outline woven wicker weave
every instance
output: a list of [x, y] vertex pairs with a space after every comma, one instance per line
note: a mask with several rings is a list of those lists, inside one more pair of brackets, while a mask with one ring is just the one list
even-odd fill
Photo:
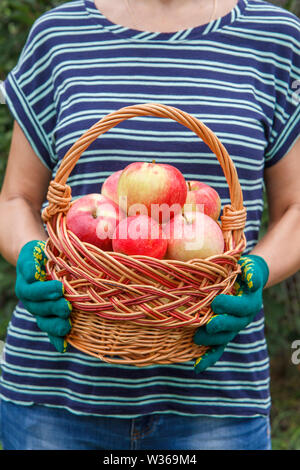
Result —
[[[214, 133], [196, 118], [176, 108], [156, 103], [149, 103], [125, 107], [104, 117], [78, 139], [64, 157], [54, 179], [49, 185], [48, 196], [49, 205], [43, 210], [43, 219], [46, 223], [49, 236], [46, 246], [48, 277], [64, 282], [65, 296], [73, 305], [71, 316], [72, 328], [66, 340], [79, 350], [108, 362], [142, 366], [185, 362], [201, 356], [208, 348], [194, 344], [193, 337], [196, 329], [207, 322], [213, 314], [210, 305], [214, 297], [221, 293], [232, 293], [235, 280], [239, 270], [238, 260], [246, 245], [243, 231], [246, 219], [246, 211], [243, 205], [242, 193], [235, 167], [226, 150]], [[144, 256], [129, 256], [112, 252], [104, 252], [100, 249], [87, 243], [82, 243], [66, 226], [66, 214], [72, 202], [71, 188], [65, 183], [81, 155], [95, 139], [123, 121], [138, 116], [153, 116], [171, 119], [190, 129], [205, 142], [218, 159], [228, 184], [231, 204], [223, 208], [221, 223], [225, 244], [225, 254], [204, 259], [196, 259], [186, 262], [171, 260], [159, 260]]]

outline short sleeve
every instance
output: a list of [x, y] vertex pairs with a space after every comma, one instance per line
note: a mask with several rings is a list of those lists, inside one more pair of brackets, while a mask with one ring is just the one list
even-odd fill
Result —
[[14, 118], [20, 126], [36, 154], [47, 167], [52, 170], [56, 162], [53, 140], [53, 135], [56, 124], [56, 111], [54, 101], [54, 92], [51, 53], [51, 39], [47, 30], [47, 22], [42, 17], [34, 23], [30, 31], [25, 45], [22, 51], [17, 64], [9, 74], [4, 82], [4, 89], [5, 101]]
[[275, 90], [274, 97], [274, 108], [273, 121], [270, 133], [269, 143], [265, 153], [265, 166], [268, 167], [274, 164], [287, 154], [300, 136], [300, 21], [294, 16], [294, 20], [285, 31], [285, 34], [281, 34], [280, 48], [276, 55], [276, 71], [274, 75], [274, 86]]

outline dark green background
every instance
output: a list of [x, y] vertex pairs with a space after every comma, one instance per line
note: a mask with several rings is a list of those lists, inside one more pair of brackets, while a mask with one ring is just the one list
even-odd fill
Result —
[[[294, 340], [300, 339], [300, 317], [299, 313], [300, 297], [300, 273], [273, 288], [268, 289], [265, 294], [266, 326], [266, 333], [271, 360], [271, 385], [273, 402], [272, 411], [272, 441], [273, 449], [300, 449], [300, 387], [298, 386], [300, 377], [300, 366], [293, 365], [291, 361], [292, 350], [291, 345]], [[0, 80], [4, 80], [7, 75], [16, 63], [27, 36], [29, 29], [34, 21], [38, 17], [45, 11], [65, 2], [60, 0], [0, 0]], [[0, 256], [0, 339], [4, 340], [6, 328], [16, 301], [14, 291], [15, 269], [11, 266]], [[5, 104], [0, 106], [0, 188], [3, 179], [11, 137], [12, 125], [12, 119]], [[271, 3], [279, 4], [300, 16], [300, 0], [275, 0]], [[267, 208], [265, 208], [261, 233], [262, 236], [267, 227]], [[2, 219], [1, 223], [6, 223]]]

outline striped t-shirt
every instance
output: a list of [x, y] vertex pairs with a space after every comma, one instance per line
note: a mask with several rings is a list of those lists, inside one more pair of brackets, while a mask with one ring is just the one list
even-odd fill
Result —
[[[230, 13], [205, 25], [172, 33], [143, 32], [114, 24], [97, 10], [92, 0], [78, 0], [63, 4], [40, 17], [33, 26], [18, 63], [5, 82], [7, 104], [40, 159], [55, 174], [64, 154], [80, 136], [103, 116], [122, 107], [138, 103], [157, 102], [177, 107], [197, 117], [213, 130], [227, 149], [236, 166], [243, 193], [248, 218], [246, 226], [247, 253], [257, 244], [263, 205], [263, 169], [277, 163], [290, 149], [299, 135], [300, 106], [297, 86], [300, 75], [300, 23], [295, 16], [265, 1], [240, 0]], [[263, 311], [229, 343], [219, 361], [203, 373], [196, 376], [192, 361], [177, 364], [140, 367], [129, 365], [111, 365], [81, 352], [70, 346], [65, 354], [58, 354], [49, 342], [47, 335], [39, 330], [34, 317], [18, 304], [9, 324], [2, 365], [1, 398], [23, 404], [35, 403], [63, 407], [75, 413], [130, 417], [153, 413], [173, 413], [185, 415], [240, 416], [249, 417], [268, 414], [270, 406], [269, 381], [269, 363], [264, 331]], [[100, 191], [101, 184], [108, 175], [135, 161], [155, 161], [175, 165], [188, 180], [200, 180], [214, 187], [220, 194], [223, 206], [230, 203], [228, 186], [216, 158], [199, 138], [186, 128], [171, 120], [151, 117], [141, 117], [125, 121], [100, 137], [84, 152], [68, 180], [74, 197]]]

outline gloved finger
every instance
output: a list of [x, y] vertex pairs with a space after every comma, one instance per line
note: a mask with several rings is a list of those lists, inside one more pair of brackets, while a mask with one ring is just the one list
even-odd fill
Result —
[[257, 269], [257, 265], [258, 261], [254, 261], [254, 259], [250, 257], [245, 256], [240, 258], [239, 263], [242, 269], [240, 277], [249, 290], [253, 291], [253, 292], [263, 287], [263, 281], [261, 271], [260, 269]]
[[67, 341], [63, 338], [58, 336], [55, 336], [48, 334], [49, 339], [51, 343], [54, 347], [59, 353], [63, 353], [67, 351], [67, 347], [68, 345]]
[[46, 276], [45, 265], [47, 258], [44, 251], [45, 246], [45, 242], [36, 240], [27, 243], [23, 247], [20, 252], [17, 263], [17, 272], [28, 282], [33, 282], [37, 280], [45, 280]]
[[69, 317], [72, 307], [70, 303], [65, 298], [61, 297], [60, 299], [53, 301], [47, 301], [35, 302], [24, 300], [22, 302], [24, 306], [28, 311], [34, 315], [37, 315], [43, 317], [55, 316], [58, 318], [66, 319]]
[[236, 332], [232, 333], [232, 332], [217, 333], [212, 335], [210, 334], [206, 331], [206, 327], [202, 327], [198, 328], [195, 334], [193, 339], [196, 344], [199, 345], [210, 346], [223, 345], [233, 340], [237, 333]]
[[23, 280], [20, 276], [17, 276], [15, 288], [15, 291], [18, 298], [33, 301], [53, 300], [58, 299], [63, 296], [64, 291], [64, 287], [61, 281], [53, 280], [46, 281], [42, 282], [38, 281], [29, 284]]
[[252, 293], [249, 292], [241, 296], [221, 294], [215, 297], [211, 304], [211, 308], [215, 314], [230, 314], [241, 317], [246, 316], [257, 313], [261, 309], [262, 305], [262, 298], [257, 291]]
[[71, 329], [71, 323], [70, 319], [64, 319], [56, 317], [44, 317], [36, 316], [36, 319], [38, 327], [43, 331], [51, 335], [63, 337], [67, 335]]
[[28, 259], [22, 263], [19, 263], [17, 271], [20, 276], [29, 284], [33, 283], [39, 280], [42, 281], [46, 280], [46, 272], [44, 263], [42, 264], [37, 263], [34, 259]]
[[210, 349], [202, 356], [195, 361], [194, 366], [196, 374], [203, 372], [205, 370], [217, 362], [223, 354], [225, 347], [224, 345], [219, 345], [221, 346], [217, 346]]
[[243, 329], [250, 323], [252, 319], [252, 315], [250, 316], [239, 317], [231, 315], [225, 314], [220, 315], [215, 315], [207, 322], [206, 326], [206, 330], [208, 334], [212, 335], [219, 334], [225, 332], [232, 332], [236, 334]]

